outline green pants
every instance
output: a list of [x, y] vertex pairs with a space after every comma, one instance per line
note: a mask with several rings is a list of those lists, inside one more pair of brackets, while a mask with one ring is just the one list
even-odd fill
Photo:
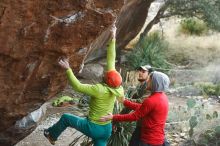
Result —
[[106, 146], [108, 139], [111, 135], [112, 128], [112, 124], [111, 123], [104, 125], [100, 125], [90, 122], [87, 118], [83, 118], [70, 114], [63, 114], [59, 121], [51, 127], [48, 130], [53, 140], [57, 140], [57, 139], [64, 130], [68, 127], [72, 127], [93, 139], [94, 145], [95, 146]]

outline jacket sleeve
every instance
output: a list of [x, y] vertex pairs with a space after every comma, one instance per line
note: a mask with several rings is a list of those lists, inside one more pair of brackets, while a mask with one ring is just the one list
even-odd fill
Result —
[[80, 82], [75, 76], [72, 71], [72, 69], [68, 69], [66, 72], [68, 80], [69, 80], [70, 84], [74, 90], [88, 95], [93, 97], [97, 97], [96, 96], [100, 91], [100, 90], [97, 85], [84, 84], [80, 83]]
[[140, 108], [141, 104], [137, 103], [127, 100], [126, 100], [123, 102], [124, 106], [125, 106], [130, 109], [135, 110], [139, 108]]
[[115, 64], [116, 54], [115, 45], [116, 41], [117, 40], [113, 39], [108, 43], [107, 54], [107, 71], [114, 70], [115, 70]]
[[113, 116], [113, 121], [136, 121], [145, 116], [151, 111], [152, 107], [150, 104], [149, 100], [147, 98], [140, 107], [141, 108], [139, 108], [135, 111], [129, 114], [125, 114], [123, 115], [117, 114]]

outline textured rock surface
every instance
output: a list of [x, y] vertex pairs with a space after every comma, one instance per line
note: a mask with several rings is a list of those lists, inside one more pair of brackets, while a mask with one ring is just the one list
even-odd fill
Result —
[[86, 79], [98, 82], [102, 81], [103, 74], [104, 70], [104, 67], [100, 64], [96, 63], [96, 64], [94, 63], [92, 64], [86, 64], [83, 68], [83, 70], [77, 75], [80, 77], [84, 79]]
[[[145, 22], [150, 6], [155, 0], [127, 0], [127, 2], [122, 8], [120, 12], [117, 17], [117, 23], [116, 21], [117, 29], [117, 48], [119, 49], [123, 49], [133, 38], [137, 36], [137, 35], [141, 30]], [[91, 48], [92, 48], [90, 52], [88, 58], [87, 56], [85, 62], [88, 62], [101, 56], [105, 55], [105, 53], [103, 50], [103, 46], [107, 43], [108, 39], [109, 32], [107, 31], [103, 33], [92, 43]], [[117, 55], [120, 55], [120, 52], [118, 51]]]
[[100, 55], [94, 54], [94, 50], [102, 50], [99, 48], [104, 48], [109, 37], [108, 28], [112, 23], [117, 15], [118, 39], [119, 46], [123, 48], [140, 30], [146, 18], [148, 9], [152, 1], [138, 0], [131, 0], [127, 1], [119, 0], [66, 0], [62, 1], [58, 0], [40, 0], [36, 1], [32, 0], [1, 0], [0, 3], [0, 94], [0, 145], [12, 145], [25, 136], [31, 130], [22, 131], [13, 126], [17, 120], [28, 114], [30, 112], [38, 108], [47, 100], [63, 89], [66, 85], [66, 78], [63, 71], [57, 65], [57, 59], [61, 56], [65, 56], [69, 58], [73, 69], [77, 72], [85, 61], [90, 56], [100, 57]]

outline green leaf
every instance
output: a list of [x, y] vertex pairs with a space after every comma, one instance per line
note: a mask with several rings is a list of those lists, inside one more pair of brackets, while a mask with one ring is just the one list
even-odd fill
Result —
[[193, 129], [198, 123], [197, 118], [196, 116], [192, 116], [189, 121], [190, 127], [191, 128]]
[[196, 100], [192, 98], [187, 100], [187, 105], [189, 109], [193, 108], [196, 104]]
[[218, 118], [218, 113], [219, 112], [215, 111], [214, 110], [212, 118], [213, 117], [214, 118]]
[[220, 144], [220, 140], [217, 140], [216, 145], [219, 146]]
[[214, 131], [210, 129], [206, 130], [204, 134], [204, 138], [205, 138], [209, 141], [214, 141], [216, 139], [214, 137], [215, 131]]
[[199, 140], [198, 144], [202, 145], [206, 144], [205, 145], [209, 144], [208, 138], [207, 140], [203, 135], [203, 138], [200, 140]]
[[189, 133], [189, 137], [191, 138], [192, 137], [194, 132], [193, 128], [190, 128]]
[[218, 127], [215, 127], [215, 132], [217, 136], [220, 136], [220, 126], [216, 126]]
[[206, 118], [207, 120], [211, 120], [212, 119], [211, 115], [207, 114], [206, 113]]

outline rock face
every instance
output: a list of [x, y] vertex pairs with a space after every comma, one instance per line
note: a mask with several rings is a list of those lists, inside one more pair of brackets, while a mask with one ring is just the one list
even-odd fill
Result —
[[52, 0], [15, 0], [1, 0], [0, 3], [0, 94], [0, 145], [13, 145], [29, 133], [31, 129], [21, 130], [14, 126], [15, 122], [41, 106], [47, 100], [63, 89], [66, 85], [66, 77], [64, 71], [56, 64], [59, 57], [64, 56], [69, 58], [71, 65], [75, 72], [79, 71], [82, 64], [91, 56], [99, 57], [101, 55], [93, 52], [104, 49], [109, 37], [109, 27], [117, 15], [117, 19], [118, 35], [117, 33], [118, 46], [123, 48], [133, 37], [135, 37], [142, 27], [146, 18], [149, 6], [154, 1], [136, 0], [129, 0], [125, 1], [121, 0]]
[[82, 72], [79, 73], [78, 76], [85, 79], [89, 79], [90, 80], [99, 82], [102, 81], [103, 73], [104, 72], [104, 68], [101, 64], [95, 63], [97, 64], [86, 64], [83, 68]]

